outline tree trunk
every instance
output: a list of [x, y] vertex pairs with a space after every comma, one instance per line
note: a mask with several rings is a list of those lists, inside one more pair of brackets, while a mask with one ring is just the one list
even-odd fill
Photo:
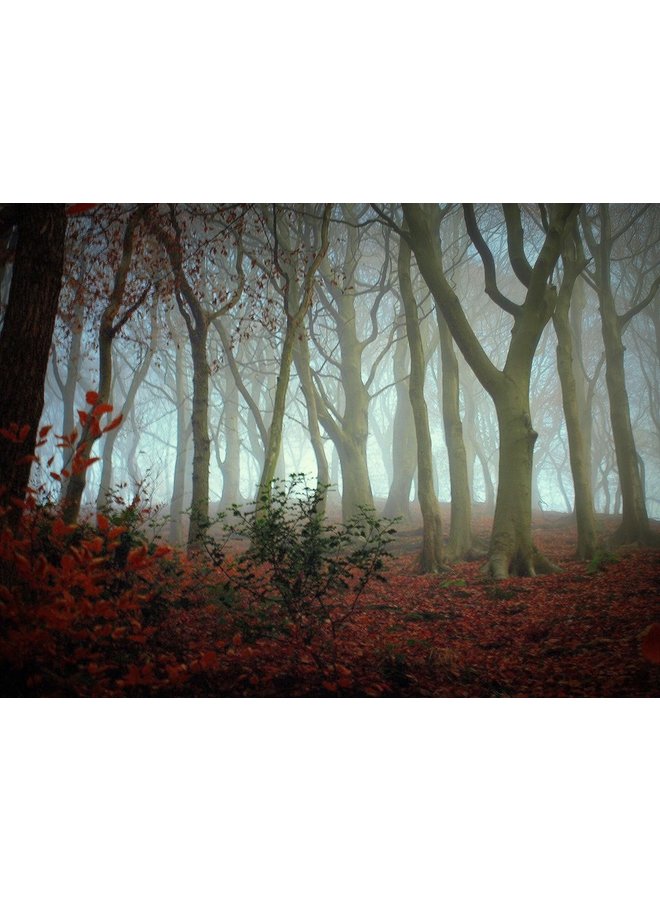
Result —
[[564, 277], [553, 316], [553, 321], [557, 339], [557, 366], [561, 387], [563, 408], [568, 438], [570, 463], [573, 481], [575, 500], [574, 504], [577, 529], [577, 542], [576, 555], [578, 559], [588, 560], [592, 558], [597, 548], [597, 537], [591, 485], [591, 468], [588, 462], [587, 451], [580, 419], [573, 353], [572, 337], [569, 319], [569, 310], [577, 273], [571, 266], [571, 261], [566, 256]]
[[6, 523], [15, 531], [21, 520], [21, 506], [27, 491], [31, 465], [29, 458], [34, 454], [40, 417], [43, 409], [45, 379], [61, 285], [64, 260], [64, 244], [66, 227], [65, 208], [63, 204], [25, 204], [17, 208], [18, 239], [8, 301], [0, 338], [0, 429], [10, 429], [13, 424], [29, 427], [23, 441], [16, 442], [0, 437], [0, 488], [4, 489], [3, 501], [15, 499], [19, 505], [11, 505]]
[[320, 515], [325, 515], [327, 498], [327, 490], [330, 484], [329, 468], [319, 424], [318, 412], [315, 393], [312, 379], [309, 346], [307, 336], [303, 327], [301, 327], [298, 340], [295, 345], [294, 352], [294, 364], [299, 378], [307, 412], [308, 429], [317, 467], [317, 487], [322, 493], [322, 499], [318, 509]]
[[[285, 279], [284, 294], [284, 310], [286, 318], [286, 324], [276, 388], [273, 411], [264, 457], [264, 464], [256, 501], [261, 504], [262, 498], [270, 496], [271, 484], [276, 472], [276, 467], [281, 450], [282, 432], [287, 390], [289, 385], [294, 349], [300, 338], [300, 333], [305, 317], [311, 306], [314, 288], [315, 275], [328, 250], [329, 244], [329, 222], [332, 205], [326, 204], [324, 210], [318, 249], [305, 273], [302, 286], [297, 282], [295, 266], [285, 263], [286, 271], [280, 270]], [[276, 246], [279, 232], [277, 220], [274, 224]], [[286, 234], [286, 246], [290, 249], [290, 242]], [[279, 270], [279, 264], [276, 254], [275, 263]]]
[[532, 518], [532, 481], [533, 453], [537, 435], [531, 424], [528, 395], [523, 377], [499, 389], [494, 398], [498, 417], [500, 440], [498, 487], [493, 526], [489, 551], [489, 570], [494, 578], [506, 578], [512, 575], [534, 575], [558, 570], [539, 553], [533, 543], [531, 530]]
[[409, 386], [410, 401], [413, 412], [417, 446], [417, 467], [418, 495], [423, 523], [423, 533], [420, 566], [422, 572], [438, 572], [444, 568], [441, 513], [433, 482], [433, 456], [426, 401], [424, 397], [425, 363], [417, 310], [410, 275], [411, 250], [406, 241], [401, 238], [399, 250], [398, 265], [400, 289], [405, 312], [406, 326], [411, 358], [411, 368]]
[[614, 299], [609, 289], [603, 287], [599, 292], [599, 299], [606, 364], [606, 381], [608, 393], [612, 434], [614, 441], [622, 504], [622, 522], [612, 539], [613, 546], [636, 542], [648, 544], [655, 541], [650, 528], [637, 460], [637, 454], [630, 416], [630, 409], [625, 377], [624, 360], [625, 349], [622, 341], [620, 321], [615, 309]]
[[[599, 208], [600, 218], [600, 233], [597, 241], [586, 215], [582, 220], [584, 234], [595, 262], [595, 284], [599, 302], [606, 367], [606, 380], [610, 411], [610, 417], [619, 479], [620, 501], [622, 505], [622, 521], [611, 541], [614, 546], [636, 542], [652, 545], [657, 540], [650, 528], [639, 470], [637, 452], [632, 428], [624, 365], [625, 348], [622, 339], [623, 329], [635, 311], [632, 307], [628, 313], [620, 316], [617, 312], [612, 286], [612, 250], [616, 238], [612, 235], [609, 204], [601, 204]], [[654, 297], [657, 286], [657, 279], [653, 290], [646, 302]]]
[[223, 482], [220, 504], [221, 510], [241, 502], [240, 484], [241, 460], [241, 452], [239, 428], [239, 400], [238, 389], [231, 372], [227, 370], [226, 374], [224, 396], [225, 454], [221, 466], [221, 470]]
[[196, 548], [209, 522], [209, 486], [210, 442], [208, 422], [209, 382], [210, 375], [206, 348], [208, 328], [206, 321], [199, 319], [195, 329], [189, 332], [193, 367], [192, 426], [193, 451], [192, 470], [192, 493], [188, 545], [190, 549]]
[[451, 496], [451, 513], [449, 539], [447, 549], [447, 559], [458, 560], [470, 555], [472, 547], [471, 500], [469, 485], [467, 460], [459, 404], [459, 376], [458, 363], [450, 332], [440, 308], [436, 306], [437, 317], [440, 339], [442, 370], [442, 404], [444, 428], [448, 454]]
[[395, 381], [396, 403], [392, 434], [392, 464], [393, 476], [387, 500], [384, 509], [384, 516], [391, 518], [401, 517], [405, 521], [410, 521], [410, 493], [417, 463], [417, 451], [413, 410], [410, 402], [408, 360], [408, 342], [404, 331], [405, 322], [402, 328], [398, 329], [399, 333], [394, 352], [393, 371]]
[[464, 207], [466, 226], [483, 262], [487, 292], [496, 303], [513, 317], [514, 321], [504, 370], [497, 369], [484, 350], [467, 319], [456, 294], [445, 277], [439, 229], [442, 214], [437, 206], [426, 207], [418, 204], [404, 204], [404, 217], [419, 268], [446, 320], [453, 337], [466, 360], [494, 401], [498, 418], [500, 441], [499, 484], [489, 555], [488, 569], [495, 578], [504, 578], [511, 574], [533, 574], [553, 568], [534, 547], [531, 534], [531, 489], [533, 450], [536, 434], [532, 428], [529, 407], [529, 386], [533, 359], [542, 332], [552, 314], [557, 294], [548, 284], [559, 255], [566, 224], [577, 212], [577, 207], [558, 205], [553, 209], [543, 244], [533, 266], [526, 262], [522, 246], [518, 246], [515, 221], [520, 209], [505, 209], [510, 261], [518, 278], [527, 288], [523, 305], [515, 304], [501, 294], [496, 284], [493, 257], [480, 233], [470, 204]]

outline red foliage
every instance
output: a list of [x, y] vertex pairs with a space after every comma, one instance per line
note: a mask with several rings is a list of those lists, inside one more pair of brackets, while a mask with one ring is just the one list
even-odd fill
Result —
[[653, 663], [660, 664], [660, 622], [654, 623], [645, 631], [642, 644], [642, 651], [645, 658]]
[[573, 535], [563, 526], [536, 536], [546, 552], [564, 560], [562, 574], [494, 582], [483, 577], [480, 563], [462, 563], [443, 575], [416, 575], [414, 553], [403, 553], [388, 563], [386, 583], [371, 583], [355, 611], [336, 634], [318, 623], [315, 628], [287, 619], [282, 607], [235, 595], [211, 563], [189, 558], [164, 545], [150, 543], [99, 513], [95, 526], [68, 526], [47, 510], [28, 509], [18, 538], [6, 530], [0, 541], [0, 670], [6, 695], [29, 696], [656, 696], [660, 687], [660, 625], [656, 583], [660, 553], [634, 548], [592, 575], [584, 564], [570, 560]]

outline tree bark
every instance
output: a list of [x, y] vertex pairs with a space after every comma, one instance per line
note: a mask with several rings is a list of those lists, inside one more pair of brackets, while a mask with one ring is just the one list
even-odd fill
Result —
[[[582, 218], [583, 231], [595, 262], [595, 285], [598, 297], [605, 354], [606, 376], [612, 434], [614, 442], [622, 509], [622, 522], [610, 542], [615, 546], [630, 543], [654, 544], [657, 540], [650, 527], [638, 463], [638, 457], [632, 427], [624, 364], [625, 349], [622, 338], [623, 330], [635, 310], [631, 308], [621, 316], [617, 313], [612, 284], [611, 262], [613, 246], [615, 239], [612, 235], [609, 204], [601, 204], [599, 208], [600, 218], [600, 233], [597, 241], [586, 216]], [[651, 298], [655, 295], [658, 285], [656, 280]]]
[[459, 376], [458, 363], [449, 329], [440, 309], [436, 307], [438, 326], [439, 330], [442, 368], [442, 403], [445, 438], [448, 453], [451, 497], [451, 508], [450, 529], [447, 550], [447, 558], [452, 561], [470, 556], [472, 549], [471, 498], [469, 487], [467, 459], [459, 406]]
[[[127, 313], [116, 322], [115, 320], [123, 302], [134, 250], [135, 232], [145, 214], [145, 207], [139, 207], [129, 216], [124, 232], [121, 255], [110, 296], [101, 316], [99, 327], [99, 378], [97, 392], [98, 396], [97, 405], [109, 403], [112, 383], [112, 345], [115, 337], [127, 318]], [[83, 426], [72, 461], [72, 465], [63, 503], [63, 518], [68, 524], [77, 523], [86, 482], [87, 468], [85, 464], [91, 457], [92, 448], [100, 433], [95, 417], [89, 414]], [[148, 291], [148, 287], [131, 309], [135, 310], [145, 301]]]
[[25, 204], [17, 208], [18, 239], [7, 307], [0, 337], [0, 429], [11, 429], [12, 424], [28, 427], [27, 433], [20, 443], [0, 437], [0, 486], [5, 491], [2, 501], [14, 499], [19, 505], [12, 504], [8, 514], [7, 524], [14, 532], [18, 528], [22, 512], [21, 508], [28, 486], [31, 464], [37, 441], [37, 431], [44, 401], [44, 386], [60, 292], [64, 260], [64, 246], [66, 226], [65, 208], [63, 204]]
[[545, 240], [533, 266], [523, 266], [516, 256], [516, 269], [525, 280], [526, 294], [524, 303], [518, 306], [503, 296], [497, 287], [493, 259], [478, 229], [470, 206], [465, 207], [466, 225], [483, 261], [487, 293], [515, 319], [504, 369], [498, 370], [489, 358], [468, 322], [459, 300], [444, 274], [439, 228], [441, 217], [438, 207], [427, 207], [417, 204], [404, 204], [404, 217], [419, 268], [446, 320], [450, 330], [465, 359], [493, 399], [497, 411], [500, 439], [499, 480], [492, 536], [488, 557], [488, 571], [496, 578], [505, 578], [512, 574], [530, 575], [553, 568], [534, 547], [531, 534], [531, 489], [533, 450], [536, 434], [532, 427], [529, 406], [529, 387], [533, 358], [541, 335], [554, 309], [556, 294], [548, 282], [560, 253], [562, 237], [569, 217], [574, 216], [578, 209], [568, 205], [559, 205], [553, 209]]
[[577, 262], [574, 257], [574, 247], [567, 247], [564, 257], [564, 275], [553, 317], [553, 322], [557, 338], [557, 368], [561, 386], [563, 408], [569, 447], [569, 455], [574, 488], [574, 503], [577, 531], [576, 558], [587, 560], [593, 557], [598, 544], [591, 486], [591, 468], [588, 463], [587, 448], [580, 419], [573, 353], [573, 346], [569, 315], [571, 299], [578, 277]]
[[412, 288], [410, 273], [411, 250], [404, 238], [400, 242], [398, 261], [399, 280], [406, 321], [406, 328], [410, 350], [411, 366], [409, 386], [410, 401], [413, 412], [417, 447], [417, 465], [418, 495], [423, 523], [422, 551], [420, 557], [421, 572], [438, 572], [444, 568], [441, 512], [433, 481], [433, 458], [427, 406], [424, 396], [425, 362], [416, 304]]
[[385, 517], [394, 518], [400, 517], [405, 521], [410, 521], [410, 494], [417, 463], [417, 451], [413, 410], [410, 401], [408, 357], [408, 342], [404, 329], [406, 319], [400, 329], [395, 347], [393, 365], [393, 372], [395, 381], [396, 403], [392, 433], [392, 480], [384, 511]]

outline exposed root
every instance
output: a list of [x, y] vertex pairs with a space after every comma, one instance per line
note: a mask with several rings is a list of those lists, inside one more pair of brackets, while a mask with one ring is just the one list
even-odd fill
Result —
[[534, 577], [538, 575], [558, 573], [562, 570], [546, 558], [537, 548], [533, 547], [530, 553], [520, 554], [511, 554], [504, 551], [497, 551], [490, 556], [487, 564], [484, 568], [486, 574], [498, 581], [512, 577]]

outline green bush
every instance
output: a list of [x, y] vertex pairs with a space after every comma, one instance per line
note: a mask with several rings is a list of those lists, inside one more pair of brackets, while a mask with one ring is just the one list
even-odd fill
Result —
[[[287, 480], [273, 479], [270, 491], [262, 496], [256, 506], [249, 508], [234, 505], [222, 522], [223, 539], [221, 543], [206, 534], [206, 546], [215, 564], [226, 573], [228, 585], [256, 603], [271, 609], [274, 604], [284, 616], [285, 621], [307, 631], [310, 639], [321, 624], [333, 633], [353, 613], [369, 580], [383, 580], [382, 571], [385, 559], [391, 555], [387, 549], [394, 533], [393, 520], [377, 518], [373, 509], [363, 508], [346, 524], [330, 524], [320, 511], [327, 486], [308, 487], [304, 474], [293, 474]], [[231, 560], [224, 554], [231, 541], [247, 542], [246, 548]]]

